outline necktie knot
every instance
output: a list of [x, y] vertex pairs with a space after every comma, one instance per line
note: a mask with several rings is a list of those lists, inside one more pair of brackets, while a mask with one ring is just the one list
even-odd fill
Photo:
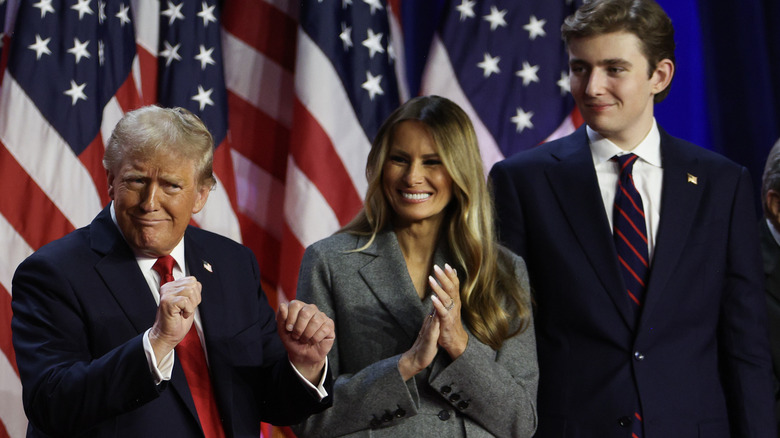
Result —
[[172, 272], [175, 263], [175, 259], [170, 255], [166, 255], [158, 258], [152, 268], [154, 270], [160, 275], [160, 284], [161, 286], [166, 283], [174, 280]]
[[621, 176], [627, 174], [631, 174], [633, 166], [637, 160], [638, 156], [632, 153], [626, 153], [628, 154], [618, 155], [614, 156], [613, 159], [619, 163], [620, 167], [620, 172]]

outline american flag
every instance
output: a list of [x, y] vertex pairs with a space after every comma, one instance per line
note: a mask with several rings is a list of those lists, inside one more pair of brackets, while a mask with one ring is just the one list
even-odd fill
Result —
[[[337, 230], [358, 212], [366, 189], [365, 160], [378, 125], [408, 95], [404, 54], [401, 9], [415, 5], [415, 0], [232, 0], [226, 3], [215, 0], [0, 0], [0, 25], [7, 13], [6, 44], [0, 48], [9, 65], [0, 78], [0, 180], [4, 189], [0, 205], [0, 309], [0, 437], [24, 437], [26, 425], [10, 332], [10, 284], [15, 267], [38, 247], [88, 223], [108, 201], [106, 179], [101, 163], [104, 142], [123, 113], [146, 103], [186, 107], [202, 117], [216, 138], [215, 169], [219, 183], [196, 223], [242, 242], [255, 252], [271, 303], [294, 297], [298, 267], [305, 246]], [[448, 96], [469, 110], [483, 135], [481, 142], [491, 160], [531, 146], [551, 135], [564, 119], [570, 124], [571, 101], [556, 84], [566, 70], [558, 35], [559, 22], [574, 5], [538, 0], [525, 2], [467, 1], [443, 2], [441, 22], [434, 40], [422, 92]], [[516, 75], [525, 62], [538, 67], [538, 82]], [[546, 35], [529, 36], [530, 15], [535, 15]], [[500, 71], [485, 75], [485, 53], [495, 58]], [[406, 16], [404, 27], [432, 25]], [[529, 114], [532, 128], [518, 116], [518, 107]]]
[[560, 35], [560, 28], [564, 18], [574, 12], [579, 2], [572, 0], [547, 1], [485, 0], [448, 0], [443, 10], [440, 25], [433, 41], [422, 84], [422, 94], [436, 94], [447, 97], [460, 105], [470, 116], [477, 132], [486, 172], [497, 161], [521, 150], [528, 149], [544, 141], [568, 134], [582, 123], [577, 114], [573, 114], [574, 104], [569, 93], [568, 56]]

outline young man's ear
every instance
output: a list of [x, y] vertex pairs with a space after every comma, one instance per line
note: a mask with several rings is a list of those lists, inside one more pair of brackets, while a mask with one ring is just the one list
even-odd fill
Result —
[[651, 77], [653, 94], [658, 94], [667, 88], [671, 82], [675, 71], [674, 63], [669, 59], [663, 59], [658, 64]]

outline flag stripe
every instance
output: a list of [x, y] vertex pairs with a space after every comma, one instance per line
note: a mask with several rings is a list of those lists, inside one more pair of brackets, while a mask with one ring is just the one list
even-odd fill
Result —
[[296, 128], [292, 134], [290, 151], [298, 168], [306, 177], [309, 182], [316, 186], [326, 202], [333, 210], [341, 224], [347, 223], [360, 209], [362, 205], [362, 196], [355, 191], [347, 172], [327, 135], [322, 131], [321, 127], [300, 104], [296, 99]]
[[[74, 226], [69, 221], [1, 143], [0, 144], [0, 186], [5, 187], [13, 187], [13, 190], [5, 190], [0, 199], [0, 211], [11, 227], [27, 245], [37, 248], [73, 230]], [[16, 264], [6, 266], [15, 268]], [[14, 245], [6, 248], [15, 248]]]
[[[297, 30], [297, 23], [287, 14], [265, 2], [253, 0], [234, 0], [226, 4], [223, 17], [226, 29], [235, 35], [240, 35], [242, 39], [267, 57], [272, 59], [289, 71], [293, 70], [295, 60], [294, 47]], [[280, 40], [292, 45], [279, 44]], [[247, 20], [246, 16], [252, 16], [253, 20]]]
[[[258, 227], [278, 240], [282, 239], [282, 216], [280, 206], [284, 205], [284, 183], [273, 176], [264, 169], [234, 150], [232, 152], [236, 176], [237, 196], [239, 211], [248, 218]], [[245, 240], [249, 238], [245, 229], [244, 232]]]
[[[233, 149], [279, 180], [284, 180], [286, 168], [290, 130], [252, 104], [233, 93], [229, 93], [228, 97], [229, 105], [232, 114], [242, 114], [242, 117], [233, 117], [230, 125]], [[259, 147], [254, 141], [261, 138], [265, 147]]]

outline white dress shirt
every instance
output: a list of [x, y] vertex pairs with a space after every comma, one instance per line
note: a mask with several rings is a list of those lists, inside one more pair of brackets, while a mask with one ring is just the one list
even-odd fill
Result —
[[602, 198], [611, 230], [613, 229], [613, 209], [619, 175], [619, 163], [610, 159], [616, 155], [622, 155], [630, 152], [638, 156], [632, 171], [634, 182], [642, 201], [645, 215], [648, 243], [648, 258], [652, 261], [660, 216], [663, 171], [660, 147], [660, 133], [654, 118], [651, 129], [645, 138], [631, 151], [625, 151], [587, 126], [588, 138]]

